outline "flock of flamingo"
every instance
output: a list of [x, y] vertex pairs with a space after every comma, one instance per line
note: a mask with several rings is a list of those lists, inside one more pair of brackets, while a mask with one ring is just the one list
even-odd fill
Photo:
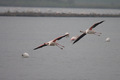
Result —
[[[104, 22], [105, 21], [101, 21], [97, 23], [96, 23], [89, 28], [85, 31], [80, 31], [82, 34], [79, 36], [75, 36], [71, 38], [71, 42], [72, 40], [74, 45], [76, 42], [77, 42], [83, 37], [88, 34], [94, 34], [100, 36], [100, 34], [103, 34], [101, 33], [96, 32], [92, 29], [94, 28], [98, 25]], [[64, 47], [64, 46], [58, 43], [57, 44], [57, 40], [60, 40], [65, 37], [69, 37], [69, 33], [65, 33], [65, 34], [52, 40], [41, 45], [33, 49], [34, 50], [36, 50], [43, 47], [48, 46], [56, 46], [61, 49], [65, 48]]]
[[[105, 21], [100, 21], [100, 22], [93, 24], [91, 27], [84, 31], [80, 31], [82, 34], [78, 36], [73, 36], [71, 39], [71, 40], [73, 43], [74, 44], [77, 42], [86, 35], [89, 34], [94, 34], [98, 36], [99, 36], [103, 33], [96, 32], [92, 29], [94, 28], [98, 25], [104, 22]], [[33, 49], [34, 50], [38, 50], [36, 49], [42, 48], [46, 46], [56, 46], [61, 49], [65, 48], [64, 47], [64, 46], [56, 42], [59, 40], [60, 40], [65, 37], [69, 37], [69, 33], [65, 33], [65, 34], [52, 40], [48, 42], [44, 43], [41, 45]], [[25, 53], [22, 54], [22, 57], [27, 58], [29, 57], [29, 54], [25, 52]], [[110, 37], [106, 38], [106, 42], [110, 42], [110, 38], [108, 38]]]

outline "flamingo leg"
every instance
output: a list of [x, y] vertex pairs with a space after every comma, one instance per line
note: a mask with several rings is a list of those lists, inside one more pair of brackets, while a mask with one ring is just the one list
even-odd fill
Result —
[[103, 33], [96, 32], [95, 31], [95, 35], [99, 36]]
[[60, 46], [63, 47], [64, 47], [64, 46], [58, 43], [55, 44]]
[[57, 47], [61, 49], [64, 49], [62, 48], [59, 46], [58, 45], [58, 44], [56, 44]]

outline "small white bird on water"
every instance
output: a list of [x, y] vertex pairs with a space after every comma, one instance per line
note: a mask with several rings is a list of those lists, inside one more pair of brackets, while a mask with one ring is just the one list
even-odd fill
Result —
[[94, 28], [98, 25], [104, 22], [105, 21], [101, 21], [101, 22], [96, 23], [88, 29], [85, 31], [79, 31], [84, 34], [81, 35], [79, 36], [78, 37], [73, 43], [73, 44], [77, 42], [78, 41], [87, 34], [94, 34], [99, 36], [101, 36], [99, 35], [103, 33], [99, 33], [92, 30]]
[[110, 42], [110, 38], [108, 36], [106, 39], [106, 42]]
[[22, 54], [23, 59], [24, 58], [28, 58], [29, 56], [29, 54], [25, 52], [25, 53]]
[[65, 33], [65, 35], [59, 37], [54, 39], [55, 40], [52, 40], [41, 45], [33, 49], [34, 50], [47, 46], [56, 46], [60, 48], [61, 49], [63, 49], [65, 47], [63, 46], [56, 42], [56, 41], [61, 39], [65, 37], [69, 37], [69, 33], [67, 33], [69, 32]]

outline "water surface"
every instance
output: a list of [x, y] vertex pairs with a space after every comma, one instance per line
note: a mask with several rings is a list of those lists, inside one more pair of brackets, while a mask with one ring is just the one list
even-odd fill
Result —
[[[119, 80], [120, 78], [120, 31], [119, 33], [120, 27], [120, 18], [77, 18], [71, 17], [73, 18], [47, 17], [0, 17], [0, 80]], [[85, 30], [91, 26], [95, 23], [101, 21], [101, 20], [105, 20], [105, 22], [96, 27], [95, 30], [102, 33], [101, 37], [94, 35], [87, 35], [79, 41], [74, 45], [73, 46], [70, 40], [72, 36], [80, 35], [80, 30]], [[65, 32], [69, 32], [70, 34], [70, 38], [65, 38], [57, 42], [65, 46], [65, 50], [61, 50], [57, 47], [46, 47], [33, 51], [34, 48], [46, 42], [64, 34]], [[25, 52], [26, 52], [30, 54], [30, 58], [22, 58], [21, 55]], [[111, 42], [105, 42], [106, 37], [111, 37]]]

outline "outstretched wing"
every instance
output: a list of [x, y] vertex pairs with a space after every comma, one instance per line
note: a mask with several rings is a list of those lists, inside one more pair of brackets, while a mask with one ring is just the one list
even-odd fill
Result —
[[73, 44], [80, 40], [80, 39], [86, 35], [86, 33], [84, 33], [78, 37], [73, 43]]
[[91, 30], [97, 26], [98, 25], [104, 22], [105, 21], [101, 21], [101, 22], [96, 23], [92, 26], [89, 28]]
[[43, 44], [33, 49], [34, 50], [41, 48], [48, 45], [45, 44]]
[[64, 35], [59, 37], [53, 40], [54, 43], [56, 40], [59, 40], [69, 35], [66, 34]]

